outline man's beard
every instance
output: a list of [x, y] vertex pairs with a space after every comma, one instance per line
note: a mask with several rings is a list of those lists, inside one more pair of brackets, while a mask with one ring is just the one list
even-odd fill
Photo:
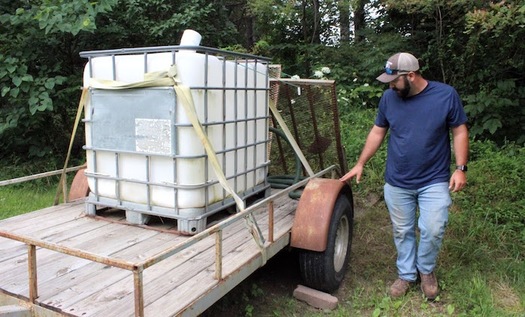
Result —
[[410, 90], [410, 83], [405, 75], [404, 77], [403, 75], [404, 84], [404, 88], [400, 90], [394, 87], [395, 88], [392, 88], [398, 95], [400, 97], [403, 99], [407, 98], [409, 96]]

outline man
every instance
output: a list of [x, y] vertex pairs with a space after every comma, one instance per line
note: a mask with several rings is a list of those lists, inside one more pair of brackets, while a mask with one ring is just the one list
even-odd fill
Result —
[[[457, 192], [463, 189], [466, 184], [468, 149], [468, 132], [466, 124], [467, 120], [459, 96], [454, 88], [445, 84], [424, 79], [420, 73], [419, 61], [410, 53], [397, 53], [388, 59], [384, 72], [376, 79], [389, 85], [390, 89], [386, 90], [381, 98], [375, 123], [368, 135], [364, 147], [356, 164], [340, 181], [347, 181], [356, 176], [356, 183], [360, 182], [365, 164], [377, 151], [389, 130], [385, 177], [384, 196], [393, 226], [393, 236], [398, 255], [397, 259], [398, 279], [391, 285], [390, 295], [395, 298], [405, 295], [411, 283], [416, 282], [419, 273], [421, 288], [427, 299], [435, 299], [438, 294], [438, 283], [434, 272], [439, 251], [448, 219], [448, 209], [451, 203], [450, 192]], [[450, 176], [451, 154], [449, 128], [452, 132], [456, 168]], [[420, 234], [419, 245], [416, 239], [416, 219]], [[419, 218], [415, 211], [419, 206]]]

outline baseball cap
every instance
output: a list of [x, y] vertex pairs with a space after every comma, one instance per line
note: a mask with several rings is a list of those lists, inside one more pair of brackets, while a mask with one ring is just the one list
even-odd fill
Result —
[[385, 68], [385, 72], [375, 79], [384, 83], [388, 83], [394, 80], [401, 75], [406, 74], [410, 72], [419, 70], [419, 63], [416, 57], [409, 53], [403, 52], [394, 55], [390, 57], [386, 63]]

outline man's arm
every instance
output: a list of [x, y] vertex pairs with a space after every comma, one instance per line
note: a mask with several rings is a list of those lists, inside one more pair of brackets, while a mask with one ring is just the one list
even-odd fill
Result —
[[[466, 124], [462, 124], [462, 125], [452, 128], [453, 140], [453, 147], [456, 161], [456, 165], [466, 165], [468, 161], [469, 143], [468, 130]], [[466, 185], [467, 180], [465, 171], [455, 170], [451, 177], [449, 184], [449, 188], [453, 192], [457, 192], [463, 189]]]
[[387, 132], [388, 128], [385, 128], [374, 125], [368, 135], [365, 144], [358, 160], [355, 166], [346, 174], [339, 179], [344, 182], [351, 179], [356, 175], [356, 182], [359, 183], [360, 181], [364, 166], [368, 161], [377, 151], [381, 145]]

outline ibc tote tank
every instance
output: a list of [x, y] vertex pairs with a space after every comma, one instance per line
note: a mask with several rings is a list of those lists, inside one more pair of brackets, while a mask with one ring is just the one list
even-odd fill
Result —
[[268, 162], [267, 152], [268, 136], [268, 60], [260, 57], [223, 51], [195, 45], [83, 52], [81, 56], [89, 59], [84, 71], [84, 87], [90, 90], [85, 112], [87, 174], [90, 193], [87, 202], [87, 212], [95, 215], [98, 205], [125, 209], [128, 222], [144, 224], [152, 214], [177, 219], [178, 231], [193, 234], [206, 229], [206, 217], [234, 204], [232, 197], [221, 186], [202, 144], [178, 99], [174, 89], [168, 86], [117, 90], [94, 88], [90, 85], [92, 79], [104, 79], [127, 83], [142, 82], [146, 72], [166, 71], [175, 63], [181, 82], [190, 88], [197, 114], [216, 153], [229, 185], [244, 199], [255, 194], [267, 192], [270, 188], [266, 179]]

